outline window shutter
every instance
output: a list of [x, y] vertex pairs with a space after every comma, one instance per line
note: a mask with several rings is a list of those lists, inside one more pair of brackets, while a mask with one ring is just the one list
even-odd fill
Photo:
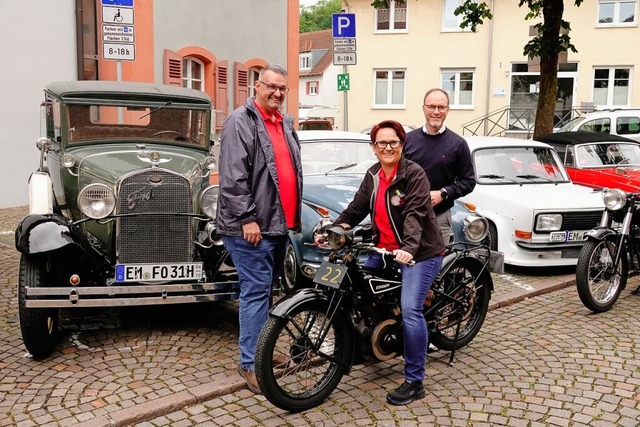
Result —
[[307, 81], [306, 84], [306, 94], [309, 95], [310, 93], [310, 83], [312, 82]]
[[168, 85], [183, 86], [182, 81], [182, 57], [178, 53], [165, 49], [164, 52], [164, 62], [163, 83]]
[[316, 84], [316, 95], [319, 95], [320, 89], [319, 90], [320, 82], [321, 81], [317, 81]]
[[228, 60], [216, 62], [216, 89], [215, 93], [216, 97], [214, 106], [217, 111], [216, 114], [216, 129], [220, 130], [222, 127], [222, 123], [228, 115], [229, 104], [228, 95]]
[[234, 108], [237, 108], [245, 104], [246, 99], [249, 95], [249, 75], [248, 68], [239, 62], [235, 62], [234, 65], [235, 75], [234, 82], [235, 86], [234, 91]]

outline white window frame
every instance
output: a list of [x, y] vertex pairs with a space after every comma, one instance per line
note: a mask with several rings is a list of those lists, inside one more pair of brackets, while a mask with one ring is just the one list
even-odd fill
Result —
[[[396, 4], [396, 0], [390, 0], [389, 9], [383, 8], [379, 8], [375, 10], [374, 17], [374, 33], [408, 33], [408, 0], [401, 4]], [[389, 15], [389, 29], [379, 29], [379, 23], [378, 19], [380, 14], [384, 12], [384, 11], [388, 11]], [[396, 23], [395, 20], [396, 14], [400, 11], [404, 11], [405, 17], [404, 23], [405, 28], [395, 28]]]
[[[403, 68], [402, 69], [396, 68], [382, 68], [378, 69], [373, 69], [372, 106], [373, 109], [406, 109], [406, 97], [407, 75], [406, 77], [407, 70]], [[394, 90], [394, 73], [403, 72], [402, 87], [402, 102], [393, 104]], [[377, 103], [378, 82], [382, 80], [377, 77], [378, 72], [384, 72], [388, 74], [385, 79], [386, 85], [386, 90], [384, 95], [386, 102], [384, 103]]]
[[[442, 17], [441, 28], [442, 32], [471, 32], [470, 28], [464, 28], [459, 27], [463, 20], [463, 16], [461, 15], [457, 16], [452, 12], [464, 2], [464, 0], [442, 0]], [[448, 21], [453, 21], [454, 19], [456, 22], [456, 26], [447, 26], [444, 24]], [[447, 4], [455, 4], [454, 9], [447, 8]]]
[[[628, 107], [631, 97], [632, 92], [633, 68], [624, 66], [614, 66], [612, 67], [594, 67], [592, 73], [592, 78], [591, 82], [592, 90], [592, 100], [597, 108]], [[618, 70], [628, 70], [626, 101], [625, 103], [614, 103], [614, 89], [621, 86], [616, 86], [615, 81], [616, 83], [615, 72]], [[605, 104], [597, 103], [595, 93], [596, 89], [595, 85], [596, 79], [595, 75], [597, 70], [609, 70], [609, 75], [607, 81], [607, 99]]]
[[[440, 70], [440, 80], [441, 84], [440, 87], [446, 90], [449, 96], [450, 108], [457, 109], [474, 109], [475, 91], [475, 76], [476, 78], [475, 68], [448, 69], [444, 68]], [[472, 73], [472, 78], [471, 83], [472, 87], [471, 92], [471, 100], [467, 103], [461, 102], [461, 92], [460, 88], [461, 82], [461, 73]], [[453, 90], [450, 90], [444, 80], [445, 74], [454, 74]]]
[[310, 81], [309, 84], [309, 91], [308, 95], [312, 96], [316, 96], [318, 93], [318, 81]]
[[312, 68], [311, 63], [311, 53], [309, 52], [307, 53], [301, 53], [299, 56], [299, 69], [302, 70], [309, 70]]
[[[205, 63], [194, 57], [187, 56], [182, 59], [183, 72], [182, 79], [183, 87], [190, 88], [194, 89], [194, 82], [199, 82], [201, 86], [198, 90], [205, 91], [205, 80], [204, 76], [205, 72]], [[197, 63], [200, 67], [200, 75], [196, 77], [192, 76], [192, 71], [193, 63]]]
[[[638, 0], [598, 0], [596, 19], [596, 27], [622, 27], [637, 26], [638, 20]], [[626, 22], [620, 21], [621, 4], [629, 4], [633, 2], [634, 12], [634, 18], [632, 22]], [[600, 22], [602, 11], [603, 13], [603, 8], [608, 6], [613, 6], [613, 18], [612, 22]]]

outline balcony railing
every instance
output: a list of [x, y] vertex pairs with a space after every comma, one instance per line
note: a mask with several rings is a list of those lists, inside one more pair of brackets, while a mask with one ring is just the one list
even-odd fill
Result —
[[[528, 107], [507, 106], [489, 113], [487, 115], [463, 124], [463, 135], [503, 136], [508, 135], [512, 136], [516, 135], [525, 138], [532, 138], [535, 125], [535, 120], [537, 109]], [[572, 119], [588, 111], [584, 106], [580, 107], [575, 106], [568, 109], [556, 110], [554, 114], [554, 128], [560, 127]]]

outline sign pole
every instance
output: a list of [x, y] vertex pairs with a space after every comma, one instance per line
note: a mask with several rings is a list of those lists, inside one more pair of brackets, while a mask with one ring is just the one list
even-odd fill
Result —
[[[342, 92], [344, 92], [344, 96], [343, 100], [344, 104], [343, 112], [344, 130], [347, 131], [349, 130], [348, 125], [348, 90], [346, 90]], [[343, 67], [343, 74], [347, 74], [347, 67], [345, 64]]]

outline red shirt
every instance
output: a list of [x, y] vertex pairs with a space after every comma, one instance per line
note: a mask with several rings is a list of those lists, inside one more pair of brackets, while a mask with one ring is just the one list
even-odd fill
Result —
[[269, 134], [274, 152], [278, 182], [278, 187], [280, 198], [288, 228], [294, 228], [297, 226], [296, 222], [296, 216], [298, 205], [297, 176], [293, 164], [290, 152], [285, 137], [282, 124], [283, 117], [278, 111], [272, 116], [268, 115], [255, 103], [265, 123], [266, 128]]
[[377, 247], [392, 251], [399, 248], [399, 244], [393, 231], [387, 210], [386, 195], [387, 190], [396, 176], [398, 166], [397, 163], [391, 175], [388, 179], [381, 167], [379, 174], [379, 185], [376, 196], [374, 216], [373, 220], [379, 232], [379, 239]]

